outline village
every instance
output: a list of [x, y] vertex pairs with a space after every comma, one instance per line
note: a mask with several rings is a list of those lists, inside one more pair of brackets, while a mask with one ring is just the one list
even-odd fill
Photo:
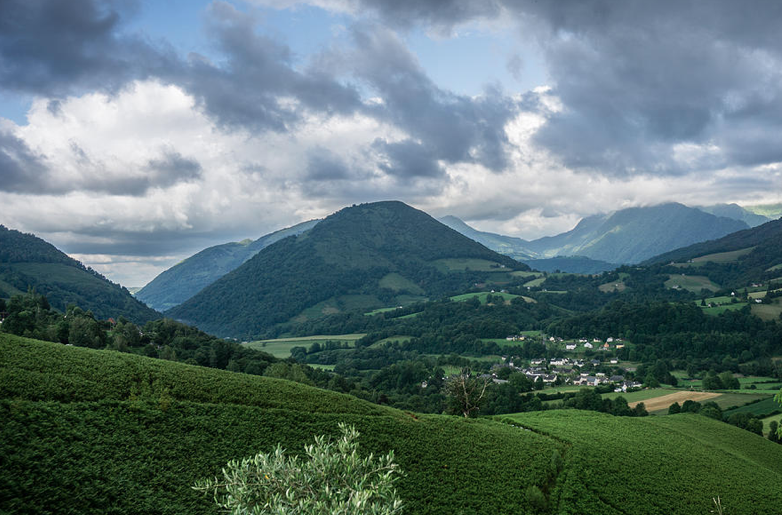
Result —
[[[614, 385], [614, 392], [625, 392], [642, 387], [642, 383], [627, 378], [621, 373], [626, 371], [619, 366], [620, 361], [618, 357], [612, 356], [604, 360], [595, 358], [577, 357], [534, 358], [527, 360], [511, 356], [502, 356], [502, 361], [491, 369], [491, 380], [500, 385], [508, 381], [501, 376], [507, 377], [508, 373], [502, 369], [508, 369], [512, 372], [522, 372], [531, 382], [548, 386], [557, 386], [568, 385], [594, 387], [604, 385]], [[564, 345], [564, 349], [570, 352], [587, 351], [591, 354], [595, 351], [619, 350], [625, 347], [625, 343], [622, 339], [609, 337], [604, 341], [597, 338], [580, 338], [576, 341], [568, 342], [561, 338], [552, 336], [547, 338], [538, 336], [531, 338], [542, 339], [550, 345], [559, 346]], [[531, 336], [523, 335], [506, 336], [507, 341], [526, 341]]]

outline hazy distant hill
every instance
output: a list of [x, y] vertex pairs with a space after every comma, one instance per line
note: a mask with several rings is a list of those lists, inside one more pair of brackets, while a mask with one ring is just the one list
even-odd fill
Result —
[[399, 202], [380, 202], [346, 208], [326, 218], [308, 232], [294, 238], [288, 238], [269, 246], [238, 268], [212, 284], [184, 303], [167, 312], [170, 316], [197, 326], [203, 330], [223, 336], [256, 335], [277, 324], [293, 320], [304, 321], [344, 310], [393, 306], [461, 290], [494, 277], [496, 281], [509, 280], [508, 271], [515, 269], [529, 269], [525, 265], [492, 251], [442, 224], [425, 213]]
[[530, 243], [524, 239], [487, 232], [476, 230], [457, 217], [448, 215], [439, 219], [442, 223], [473, 240], [478, 242], [490, 249], [518, 260], [524, 260], [536, 258], [535, 253], [530, 251], [526, 246]]
[[254, 241], [247, 240], [214, 246], [201, 251], [163, 272], [136, 293], [136, 297], [157, 310], [164, 311], [180, 304], [193, 296], [202, 289], [229, 272], [235, 269], [266, 247], [286, 237], [300, 234], [315, 226], [319, 220], [312, 220], [266, 235]]
[[161, 317], [158, 313], [137, 300], [124, 288], [111, 282], [96, 272], [88, 269], [82, 264], [63, 253], [47, 242], [31, 234], [26, 234], [0, 226], [0, 297], [9, 297], [13, 295], [27, 292], [28, 288], [34, 288], [36, 292], [45, 295], [52, 307], [64, 312], [68, 304], [74, 303], [85, 310], [90, 310], [100, 319], [123, 316], [136, 323], [141, 323]]
[[711, 206], [698, 207], [703, 211], [721, 217], [731, 218], [745, 222], [750, 227], [755, 227], [772, 220], [764, 215], [754, 213], [734, 203], [735, 204], [719, 204]]
[[655, 206], [625, 209], [609, 214], [586, 217], [572, 230], [556, 236], [543, 238], [529, 242], [529, 248], [544, 257], [579, 255], [611, 263], [628, 264], [637, 263], [659, 254], [695, 243], [724, 236], [733, 232], [748, 228], [746, 223], [728, 218], [715, 216], [677, 203], [669, 203]]
[[[630, 264], [639, 262], [661, 253], [698, 242], [720, 237], [733, 232], [748, 228], [749, 224], [737, 218], [741, 216], [753, 222], [766, 219], [753, 214], [735, 205], [713, 206], [715, 210], [731, 214], [731, 216], [717, 216], [676, 203], [670, 203], [650, 207], [630, 208], [606, 214], [597, 214], [583, 218], [574, 229], [554, 236], [549, 236], [530, 241], [519, 238], [479, 231], [454, 216], [443, 217], [441, 221], [468, 237], [485, 245], [491, 249], [526, 263], [535, 268], [546, 271], [560, 270], [564, 272], [581, 273], [594, 273], [611, 270], [619, 264]], [[558, 259], [573, 256], [589, 258], [592, 262], [582, 260], [574, 261]]]

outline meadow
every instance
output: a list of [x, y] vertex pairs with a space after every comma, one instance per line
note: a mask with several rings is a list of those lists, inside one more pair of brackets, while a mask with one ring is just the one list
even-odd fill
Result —
[[341, 345], [345, 344], [351, 347], [355, 345], [355, 341], [366, 335], [364, 334], [346, 334], [342, 335], [319, 335], [300, 337], [253, 341], [245, 344], [247, 347], [265, 352], [279, 358], [286, 358], [291, 356], [290, 352], [293, 347], [302, 347], [309, 348], [312, 344], [317, 343], [322, 345], [330, 341]]
[[712, 291], [716, 291], [720, 289], [719, 285], [713, 282], [704, 276], [697, 276], [681, 274], [670, 274], [668, 280], [663, 284], [668, 288], [679, 288], [698, 293], [700, 293], [703, 289]]

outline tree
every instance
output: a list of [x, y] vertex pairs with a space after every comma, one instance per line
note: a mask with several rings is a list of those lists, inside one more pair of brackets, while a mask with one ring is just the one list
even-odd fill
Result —
[[232, 514], [290, 514], [311, 515], [329, 513], [347, 515], [371, 514], [386, 515], [402, 512], [402, 504], [393, 485], [401, 473], [394, 462], [393, 450], [384, 456], [374, 457], [371, 453], [366, 459], [359, 456], [357, 439], [359, 434], [354, 427], [340, 423], [341, 438], [335, 443], [325, 436], [315, 436], [315, 443], [304, 447], [306, 459], [287, 455], [279, 444], [272, 453], [260, 453], [252, 457], [230, 461], [223, 470], [223, 477], [198, 482], [193, 488], [204, 493], [212, 493], [218, 506]]
[[451, 413], [456, 414], [460, 413], [467, 418], [475, 415], [485, 398], [485, 394], [489, 383], [489, 378], [481, 378], [473, 376], [469, 368], [463, 368], [460, 374], [449, 377], [445, 384], [445, 390], [449, 400], [450, 408]]
[[681, 407], [677, 401], [669, 406], [668, 413], [670, 414], [674, 414], [681, 413]]

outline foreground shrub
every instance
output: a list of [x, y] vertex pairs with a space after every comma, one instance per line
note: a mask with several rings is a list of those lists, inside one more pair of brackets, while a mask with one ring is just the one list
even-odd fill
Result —
[[371, 453], [366, 459], [359, 456], [357, 438], [359, 434], [354, 427], [339, 423], [342, 436], [336, 443], [323, 436], [315, 436], [315, 444], [305, 445], [306, 460], [295, 456], [287, 456], [279, 444], [272, 453], [260, 453], [250, 458], [230, 461], [222, 472], [224, 477], [198, 482], [193, 488], [198, 491], [212, 492], [216, 503], [233, 514], [325, 514], [351, 515], [368, 514], [386, 515], [401, 512], [402, 506], [394, 485], [399, 473], [398, 465], [393, 462], [393, 451], [376, 459]]

